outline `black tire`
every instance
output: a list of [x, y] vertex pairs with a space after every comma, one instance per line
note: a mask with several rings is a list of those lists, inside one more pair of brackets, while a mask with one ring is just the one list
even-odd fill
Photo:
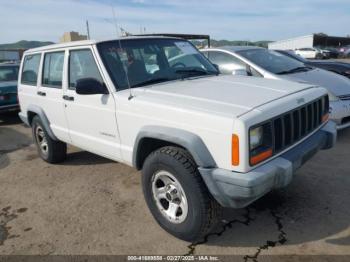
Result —
[[[162, 228], [174, 236], [183, 240], [193, 242], [201, 240], [217, 223], [221, 214], [221, 208], [217, 202], [212, 197], [203, 181], [195, 163], [190, 154], [185, 149], [171, 146], [167, 146], [159, 149], [149, 155], [145, 161], [142, 171], [142, 183], [144, 196], [147, 204], [153, 216]], [[152, 186], [152, 182], [157, 173], [161, 171], [167, 171], [176, 178], [183, 190], [187, 199], [188, 209], [187, 215], [183, 222], [179, 223], [173, 223], [163, 214], [157, 205], [157, 200], [153, 195]]]
[[[47, 131], [42, 123], [42, 122], [39, 116], [35, 116], [32, 121], [32, 125], [31, 123], [32, 129], [33, 139], [35, 144], [37, 148], [38, 153], [43, 160], [49, 163], [59, 163], [65, 160], [66, 157], [67, 147], [66, 143], [59, 141], [54, 140], [49, 136]], [[38, 134], [39, 132], [43, 134], [45, 140], [47, 145], [45, 151], [40, 145], [40, 138], [38, 138]]]

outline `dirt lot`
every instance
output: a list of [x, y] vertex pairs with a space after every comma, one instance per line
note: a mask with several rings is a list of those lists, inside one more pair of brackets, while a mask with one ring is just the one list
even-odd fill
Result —
[[69, 155], [67, 161], [59, 165], [50, 165], [39, 159], [31, 139], [31, 130], [20, 123], [13, 113], [0, 117], [0, 254], [172, 254], [176, 255], [191, 254], [232, 254], [241, 256], [243, 261], [251, 261], [260, 256], [270, 254], [302, 254], [311, 255], [334, 254], [350, 255], [350, 130], [340, 132], [336, 148], [321, 152], [299, 171], [291, 185], [287, 189], [269, 194], [248, 208], [239, 210], [225, 210], [225, 220], [217, 231], [198, 244], [191, 244], [176, 239], [165, 232], [155, 223], [144, 202], [140, 184], [140, 173], [129, 167], [74, 148], [69, 148]]

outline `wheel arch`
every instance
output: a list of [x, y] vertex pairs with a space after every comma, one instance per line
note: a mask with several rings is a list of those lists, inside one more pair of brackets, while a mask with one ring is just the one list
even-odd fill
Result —
[[55, 135], [54, 134], [50, 126], [50, 123], [44, 111], [41, 107], [34, 105], [29, 105], [27, 109], [27, 117], [29, 125], [31, 126], [34, 117], [37, 116], [40, 118], [43, 125], [48, 134], [53, 140], [58, 141], [59, 141]]
[[191, 155], [198, 166], [207, 168], [212, 167], [216, 167], [216, 163], [202, 139], [197, 135], [185, 130], [174, 128], [165, 127], [157, 126], [144, 126], [138, 134], [134, 144], [132, 162], [133, 166], [137, 168], [138, 170], [142, 169], [143, 164], [148, 155], [152, 152], [164, 146], [170, 146], [168, 145], [177, 146], [186, 149]]

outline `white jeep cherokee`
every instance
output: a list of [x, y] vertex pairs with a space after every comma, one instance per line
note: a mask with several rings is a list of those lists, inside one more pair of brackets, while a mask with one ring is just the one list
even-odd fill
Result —
[[85, 41], [53, 45], [26, 51], [21, 66], [18, 87], [21, 110], [19, 114], [22, 120], [32, 128], [34, 140], [41, 158], [50, 163], [62, 162], [66, 156], [67, 143], [113, 160], [131, 165], [142, 171], [142, 182], [145, 199], [151, 212], [161, 227], [177, 237], [189, 241], [197, 240], [209, 232], [219, 216], [220, 206], [238, 208], [246, 206], [273, 189], [286, 186], [291, 180], [295, 171], [320, 149], [327, 149], [334, 145], [336, 138], [335, 124], [328, 121], [328, 98], [326, 89], [309, 85], [250, 77], [218, 76], [218, 71], [191, 43], [181, 39], [156, 37], [135, 37], [103, 42]]

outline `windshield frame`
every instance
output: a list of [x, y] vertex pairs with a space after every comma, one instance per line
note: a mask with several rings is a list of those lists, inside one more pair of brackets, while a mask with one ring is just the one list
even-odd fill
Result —
[[[105, 68], [110, 78], [114, 85], [117, 92], [125, 90], [129, 88], [145, 87], [166, 82], [188, 79], [192, 79], [194, 77], [205, 77], [219, 74], [219, 72], [215, 66], [209, 61], [207, 57], [198, 50], [191, 42], [181, 38], [161, 37], [153, 38], [133, 38], [119, 39], [101, 42], [96, 44], [97, 50]], [[160, 77], [152, 77], [142, 82], [133, 85], [124, 64], [124, 69], [115, 69], [120, 71], [127, 80], [127, 85], [122, 85], [123, 83], [118, 82], [115, 76], [115, 71], [113, 74], [113, 65], [108, 63], [107, 58], [109, 52], [112, 53], [114, 52], [107, 50], [113, 48], [123, 50], [137, 50], [141, 50], [143, 46], [146, 48], [152, 45], [157, 46], [160, 52], [168, 62], [168, 71], [170, 68], [170, 60], [175, 57], [166, 57], [164, 47], [167, 47], [167, 42], [171, 48], [172, 46], [176, 47], [175, 42], [184, 42], [190, 44], [194, 51], [191, 55], [186, 53], [178, 55], [180, 57], [181, 55], [190, 56], [194, 55], [197, 63], [204, 67], [203, 70], [207, 73], [205, 74], [198, 72], [196, 75], [194, 68], [189, 66], [174, 68], [174, 72], [178, 75], [175, 77], [169, 78], [166, 80], [157, 82], [158, 79], [165, 78], [161, 74]], [[175, 69], [188, 69], [188, 74], [181, 73], [177, 73]], [[123, 62], [121, 58], [118, 54], [119, 51], [114, 51], [119, 61], [116, 62]], [[144, 42], [138, 46], [135, 42]], [[151, 83], [153, 79], [157, 83]], [[145, 66], [147, 62], [143, 61]], [[149, 81], [149, 84], [143, 84]], [[161, 71], [160, 67], [157, 71]]]
[[[277, 75], [282, 72], [284, 73], [287, 71], [294, 71], [292, 70], [299, 67], [305, 67], [305, 69], [311, 69], [309, 66], [302, 62], [294, 58], [290, 57], [287, 55], [280, 53], [276, 51], [263, 48], [256, 48], [252, 49], [245, 49], [237, 51], [235, 53], [248, 61], [258, 67], [269, 73], [271, 73]], [[268, 68], [266, 65], [259, 63], [255, 60], [254, 60], [249, 56], [247, 56], [247, 53], [252, 51], [257, 52], [265, 52], [271, 54], [277, 54], [277, 56], [282, 57], [286, 60], [284, 61], [290, 61], [292, 65], [294, 62], [295, 66], [294, 67], [286, 68], [281, 68], [278, 70], [272, 70], [272, 68]], [[285, 63], [282, 64], [285, 66]]]

